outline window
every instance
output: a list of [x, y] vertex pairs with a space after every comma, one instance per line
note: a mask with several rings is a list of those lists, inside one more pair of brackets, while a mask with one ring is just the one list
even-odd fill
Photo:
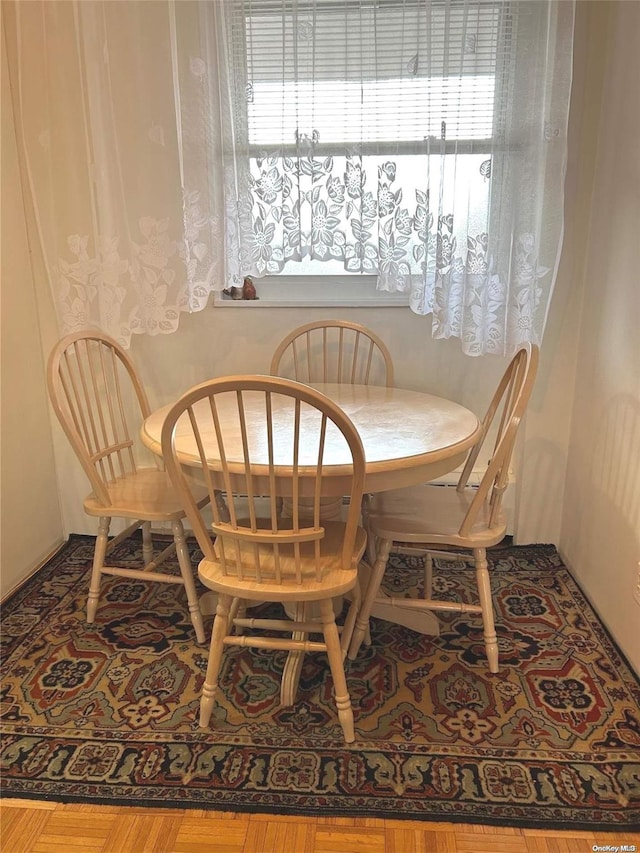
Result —
[[562, 236], [563, 188], [573, 29], [573, 3], [551, 0], [237, 0], [230, 0], [227, 22], [233, 135], [233, 187], [228, 182], [226, 200], [238, 269], [265, 281], [275, 276], [282, 285], [302, 279], [297, 291], [327, 281], [351, 294], [365, 281], [375, 293], [402, 294], [416, 313], [433, 315], [432, 331], [435, 337], [461, 336], [467, 352], [508, 351], [519, 340], [539, 341], [546, 318]]
[[430, 235], [439, 207], [450, 212], [463, 203], [477, 233], [487, 232], [491, 146], [503, 132], [504, 116], [496, 106], [496, 91], [509, 61], [510, 5], [505, 3], [459, 4], [312, 2], [299, 4], [248, 0], [238, 6], [233, 42], [234, 58], [244, 84], [251, 192], [251, 222], [254, 240], [251, 264], [255, 274], [385, 276], [393, 290], [407, 290], [409, 276], [435, 265], [437, 252], [446, 253], [455, 237], [452, 231], [439, 244]]

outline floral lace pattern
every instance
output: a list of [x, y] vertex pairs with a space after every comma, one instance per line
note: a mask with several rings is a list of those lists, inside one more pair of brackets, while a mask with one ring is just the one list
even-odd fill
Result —
[[[308, 258], [321, 262], [340, 261], [345, 271], [377, 275], [379, 290], [410, 293], [410, 305], [416, 313], [433, 315], [433, 335], [437, 338], [460, 337], [467, 354], [504, 353], [507, 337], [514, 346], [525, 341], [539, 342], [537, 326], [544, 292], [540, 282], [551, 270], [538, 264], [535, 235], [526, 231], [516, 238], [508, 272], [498, 269], [490, 250], [490, 191], [491, 161], [478, 154], [467, 156], [468, 193], [474, 204], [441, 213], [430, 199], [447, 194], [445, 167], [439, 175], [427, 156], [404, 157], [394, 160], [348, 154], [343, 157], [315, 157], [312, 151], [295, 158], [275, 152], [253, 160], [242, 235], [243, 265], [255, 276], [281, 273], [287, 263]], [[435, 191], [415, 186], [414, 174], [431, 170]]]
[[[497, 26], [495, 42], [518, 49], [518, 78], [506, 79], [515, 63], [483, 65], [479, 14], [463, 14], [466, 28], [460, 67], [426, 71], [424, 54], [365, 22], [397, 20], [391, 4], [370, 4], [362, 21], [372, 46], [369, 54], [351, 50], [354, 31], [345, 24], [349, 77], [331, 64], [326, 80], [372, 81], [377, 73], [391, 94], [380, 101], [378, 137], [356, 115], [364, 95], [341, 104], [347, 134], [330, 134], [337, 104], [331, 100], [324, 116], [303, 121], [313, 62], [298, 80], [287, 72], [285, 83], [301, 83], [299, 104], [286, 103], [287, 123], [263, 145], [249, 131], [251, 104], [267, 96], [280, 68], [271, 53], [257, 54], [255, 80], [245, 49], [233, 54], [232, 32], [246, 23], [241, 3], [119, 4], [117, 16], [111, 4], [100, 0], [86, 4], [17, 3], [16, 20], [28, 49], [15, 51], [15, 105], [42, 254], [53, 289], [62, 334], [90, 326], [102, 328], [127, 347], [133, 334], [170, 334], [178, 328], [181, 313], [203, 310], [212, 291], [239, 285], [244, 278], [291, 272], [287, 265], [310, 261], [351, 274], [375, 275], [379, 290], [407, 293], [412, 311], [431, 316], [424, 328], [436, 338], [458, 337], [466, 354], [507, 353], [523, 340], [540, 341], [552, 293], [562, 232], [562, 187], [571, 68], [573, 4], [469, 4], [484, 8], [482, 20]], [[291, 37], [311, 60], [316, 38], [323, 38], [336, 58], [333, 15], [326, 25], [290, 15]], [[409, 137], [396, 120], [396, 89], [410, 94], [423, 78], [430, 105], [420, 120], [411, 100], [402, 120], [418, 130]], [[467, 94], [494, 99], [487, 121], [478, 131], [455, 105]], [[518, 16], [518, 44], [503, 39], [502, 14]], [[454, 9], [446, 4], [426, 4], [436, 23]], [[377, 69], [378, 59], [394, 55], [398, 61], [390, 72]], [[262, 18], [255, 34], [267, 39]]]
[[[200, 193], [194, 191], [185, 193], [184, 206], [184, 236], [181, 242], [171, 238], [169, 231], [169, 220], [143, 217], [139, 220], [140, 242], [131, 240], [129, 258], [121, 256], [119, 238], [100, 235], [95, 253], [91, 255], [88, 235], [71, 235], [66, 242], [74, 261], [59, 257], [57, 269], [59, 311], [65, 333], [81, 330], [97, 323], [126, 347], [132, 334], [168, 334], [177, 330], [181, 310], [197, 311], [205, 307], [211, 288], [212, 272], [211, 253], [205, 237], [212, 221], [199, 209]], [[133, 291], [136, 298], [128, 309]]]

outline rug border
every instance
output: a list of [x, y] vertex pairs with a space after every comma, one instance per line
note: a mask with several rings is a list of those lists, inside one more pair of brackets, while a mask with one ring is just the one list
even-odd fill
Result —
[[133, 804], [123, 804], [116, 799], [98, 796], [89, 798], [72, 795], [45, 795], [28, 792], [5, 792], [0, 785], [0, 799], [19, 799], [60, 804], [89, 804], [122, 808], [143, 808], [152, 810], [161, 808], [188, 811], [196, 810], [240, 814], [253, 814], [272, 815], [276, 818], [283, 816], [344, 818], [357, 819], [374, 817], [378, 819], [429, 824], [434, 823], [467, 824], [482, 826], [506, 827], [518, 829], [541, 829], [571, 831], [567, 826], [571, 826], [578, 830], [619, 834], [640, 831], [640, 822], [620, 826], [595, 822], [569, 824], [567, 820], [561, 821], [522, 820], [489, 818], [481, 816], [474, 818], [462, 815], [407, 815], [386, 809], [377, 809], [375, 815], [365, 814], [355, 815], [353, 809], [348, 810], [337, 808], [328, 812], [326, 808], [314, 808], [303, 811], [293, 806], [283, 806], [276, 812], [273, 807], [245, 806], [236, 803], [231, 808], [228, 803], [205, 802], [193, 803], [189, 801], [178, 802], [174, 800], [162, 801], [138, 799]]

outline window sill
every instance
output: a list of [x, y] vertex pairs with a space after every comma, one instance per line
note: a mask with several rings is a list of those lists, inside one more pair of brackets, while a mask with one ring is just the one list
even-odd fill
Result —
[[401, 293], [389, 293], [377, 290], [375, 286], [375, 277], [371, 276], [364, 280], [350, 276], [273, 276], [254, 280], [258, 299], [254, 300], [234, 299], [230, 296], [219, 291], [214, 293], [214, 303], [215, 307], [255, 308], [310, 307], [363, 307], [372, 308], [405, 307], [409, 305], [408, 295]]

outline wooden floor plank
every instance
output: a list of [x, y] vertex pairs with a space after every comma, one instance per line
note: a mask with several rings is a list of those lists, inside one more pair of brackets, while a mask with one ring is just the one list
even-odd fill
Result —
[[131, 816], [139, 815], [146, 816], [151, 816], [155, 818], [166, 816], [172, 818], [185, 816], [186, 810], [182, 809], [155, 807], [151, 809], [145, 807], [132, 805], [134, 806], [119, 806], [118, 812]]
[[196, 818], [188, 816], [183, 818], [172, 848], [172, 853], [244, 853], [246, 837], [248, 830], [248, 820], [239, 820], [231, 819], [227, 821], [222, 818], [215, 822], [210, 821], [206, 818]]
[[543, 835], [529, 835], [524, 837], [527, 845], [527, 853], [592, 853], [593, 845], [587, 838], [568, 835], [565, 838], [558, 835], [546, 837]]
[[315, 830], [315, 845], [313, 849], [314, 853], [385, 853], [385, 829], [370, 829], [364, 833], [361, 827], [336, 826], [318, 825]]
[[34, 809], [51, 811], [55, 810], [60, 806], [56, 802], [35, 800], [24, 798], [10, 798], [5, 797], [2, 801], [2, 809]]
[[297, 823], [314, 825], [323, 818], [301, 815], [277, 815], [266, 813], [254, 813], [246, 816], [252, 821], [268, 823], [276, 821], [276, 822], [287, 823]]
[[316, 820], [318, 825], [329, 826], [354, 827], [356, 818], [354, 817], [326, 815], [320, 815]]
[[577, 827], [575, 829], [568, 825], [566, 830], [542, 829], [528, 829], [524, 828], [522, 831], [523, 835], [532, 837], [539, 836], [543, 836], [547, 838], [551, 838], [555, 837], [562, 838], [583, 839], [591, 844], [595, 844], [595, 836], [594, 832], [587, 829], [582, 830]]
[[499, 826], [479, 824], [460, 823], [456, 825], [456, 832], [460, 833], [486, 835], [505, 835], [510, 836], [523, 834], [521, 829], [508, 826]]
[[456, 829], [455, 835], [456, 841], [456, 853], [528, 853], [526, 841], [522, 835], [510, 835], [497, 832], [482, 832]]
[[[314, 849], [316, 825], [312, 823], [277, 822], [267, 824], [267, 831], [265, 839], [265, 853], [282, 853], [282, 851], [291, 851], [291, 853], [313, 853]], [[251, 853], [250, 850], [245, 849], [244, 853]]]
[[290, 820], [284, 821], [274, 818], [270, 821], [249, 821], [248, 830], [243, 853], [298, 853], [314, 853], [315, 849], [314, 843], [315, 823], [305, 821], [297, 823]]
[[440, 829], [432, 829], [431, 827], [423, 832], [426, 853], [456, 853], [456, 838], [454, 829], [451, 825], [447, 828], [441, 828], [446, 825], [441, 825]]
[[117, 814], [121, 813], [124, 807], [120, 805], [101, 805], [97, 808], [95, 804], [89, 803], [59, 803], [55, 809], [59, 812], [86, 813], [93, 815], [97, 813], [104, 814]]
[[427, 850], [425, 833], [422, 830], [413, 828], [387, 828], [385, 831], [385, 853], [431, 853]]
[[155, 816], [152, 812], [147, 814], [120, 814], [114, 824], [111, 831], [105, 842], [102, 853], [171, 853], [183, 818], [179, 814]]
[[0, 830], [0, 850], [6, 853], [32, 853], [35, 846], [52, 812], [51, 810], [34, 808], [10, 807], [3, 806], [1, 811]]
[[45, 831], [39, 835], [38, 839], [30, 849], [30, 853], [101, 853], [104, 847], [106, 835], [65, 834], [59, 835]]
[[211, 819], [207, 817], [195, 817], [188, 815], [183, 817], [175, 841], [175, 853], [189, 853], [193, 850], [209, 853], [221, 853], [227, 850], [231, 853], [243, 853], [248, 830], [249, 820], [228, 819], [219, 816]]
[[622, 832], [607, 833], [601, 832], [594, 832], [594, 845], [603, 846], [635, 846], [638, 852], [640, 853], [640, 832], [630, 832], [626, 833]]
[[373, 828], [385, 828], [387, 821], [381, 818], [369, 817], [354, 817], [354, 826], [358, 827]]
[[87, 811], [69, 811], [61, 808], [51, 812], [47, 822], [33, 847], [33, 853], [91, 853], [102, 853], [105, 842], [118, 818], [117, 812], [101, 812], [93, 814]]
[[210, 809], [186, 809], [182, 810], [185, 817], [212, 820], [223, 820], [227, 822], [231, 820], [235, 820], [246, 821], [254, 816], [247, 813], [225, 811]]

